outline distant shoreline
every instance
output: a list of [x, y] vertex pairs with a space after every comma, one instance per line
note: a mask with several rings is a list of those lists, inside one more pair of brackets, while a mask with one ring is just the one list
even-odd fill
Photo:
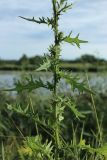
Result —
[[[100, 72], [107, 71], [107, 61], [103, 59], [99, 59], [92, 55], [87, 55], [88, 54], [81, 56], [81, 57], [74, 60], [65, 60], [61, 59], [60, 62], [60, 67], [61, 69], [66, 71], [81, 72], [87, 71], [90, 72]], [[31, 71], [36, 70], [42, 63], [43, 65], [44, 59], [47, 57], [37, 56], [28, 58], [26, 55], [24, 55], [18, 60], [2, 60], [1, 58], [0, 63], [0, 71]]]
[[[62, 63], [60, 69], [62, 70], [76, 72], [85, 72], [83, 71], [92, 72], [98, 72], [107, 71], [107, 65], [100, 65], [92, 64], [84, 63], [86, 64], [78, 63], [71, 63], [73, 64], [65, 63], [67, 64]], [[38, 68], [36, 65], [36, 67], [33, 65], [24, 66], [14, 65], [10, 66], [12, 65], [7, 65], [5, 66], [0, 66], [0, 71], [33, 71], [37, 69]]]

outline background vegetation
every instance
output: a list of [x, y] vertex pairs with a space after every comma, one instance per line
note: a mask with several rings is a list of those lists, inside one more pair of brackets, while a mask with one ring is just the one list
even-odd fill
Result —
[[[86, 54], [82, 55], [81, 57], [74, 60], [67, 60], [61, 59], [60, 61], [61, 65], [61, 69], [69, 71], [79, 72], [80, 71], [84, 71], [84, 69], [90, 72], [105, 71], [107, 70], [107, 61], [103, 59], [100, 59], [92, 55]], [[30, 58], [25, 55], [27, 54], [23, 54], [23, 56], [18, 60], [4, 60], [0, 59], [0, 70], [20, 70], [18, 71], [25, 70], [33, 70], [38, 68], [41, 63], [42, 65], [42, 63], [44, 59], [44, 57], [42, 56], [36, 55], [38, 56], [30, 57]]]
[[[1, 91], [0, 94], [0, 145], [1, 143], [0, 150], [0, 159], [5, 160], [18, 160], [20, 159], [19, 155], [18, 150], [23, 143], [24, 137], [28, 137], [33, 136], [37, 133], [36, 130], [34, 121], [33, 121], [29, 118], [13, 110], [12, 111], [9, 105], [9, 104], [15, 107], [16, 109], [16, 104], [17, 102], [17, 107], [22, 106], [24, 111], [29, 104], [29, 112], [32, 112], [32, 106], [34, 110], [34, 112], [40, 114], [38, 115], [44, 119], [45, 119], [49, 116], [47, 110], [49, 106], [49, 102], [51, 98], [51, 95], [48, 95], [44, 94], [44, 91], [40, 93], [38, 91], [34, 91], [34, 92], [29, 94], [26, 90], [21, 93], [17, 93], [14, 97], [10, 93]], [[83, 122], [84, 124], [84, 129], [83, 138], [87, 140], [87, 144], [95, 145], [96, 137], [97, 136], [92, 134], [97, 131], [96, 120], [94, 115], [94, 111], [92, 109], [92, 100], [90, 94], [85, 93], [83, 94], [75, 95], [75, 100], [77, 104], [77, 106], [82, 113], [83, 110], [86, 115], [85, 119], [80, 119], [82, 120], [78, 121], [77, 120], [70, 110], [66, 110], [65, 115], [64, 136], [69, 142], [72, 135], [74, 142], [72, 143], [76, 143], [76, 141], [79, 141], [80, 134], [82, 129], [83, 129]], [[103, 93], [104, 92], [98, 92], [94, 95], [95, 105], [96, 103], [96, 108], [103, 133], [103, 142], [105, 143], [107, 140], [107, 134], [106, 136], [107, 130], [106, 124], [107, 120], [107, 92]], [[45, 139], [47, 135], [43, 132], [41, 127], [38, 127], [39, 132], [42, 133], [43, 138]], [[71, 93], [66, 91], [64, 95], [71, 96]], [[25, 79], [21, 80], [25, 82]], [[69, 125], [69, 128], [66, 126]], [[7, 109], [7, 105], [8, 103], [8, 107]]]

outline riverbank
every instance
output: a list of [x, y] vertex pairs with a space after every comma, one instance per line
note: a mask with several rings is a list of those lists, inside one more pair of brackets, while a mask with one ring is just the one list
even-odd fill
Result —
[[[87, 71], [90, 72], [98, 72], [107, 71], [107, 64], [103, 64], [99, 63], [101, 64], [93, 63], [95, 64], [87, 63], [69, 63], [61, 62], [61, 67], [59, 67], [63, 70], [77, 72]], [[13, 64], [15, 65], [8, 64], [4, 64], [6, 65], [0, 65], [0, 71], [24, 71], [22, 70], [28, 71], [32, 71], [38, 68], [40, 66], [32, 65], [28, 65], [22, 66], [24, 65], [19, 65]]]
[[[81, 56], [81, 57], [74, 60], [67, 60], [61, 59], [60, 62], [60, 68], [63, 70], [77, 72], [87, 71], [90, 72], [96, 72], [101, 71], [99, 72], [106, 71], [107, 71], [107, 61], [103, 59], [99, 59], [91, 55], [85, 55]], [[0, 70], [3, 71], [21, 71], [25, 70], [26, 71], [32, 71], [37, 69], [40, 65], [41, 64], [42, 64], [45, 58], [46, 57], [38, 56], [37, 56], [29, 58], [25, 55], [24, 55], [18, 60], [0, 60]]]

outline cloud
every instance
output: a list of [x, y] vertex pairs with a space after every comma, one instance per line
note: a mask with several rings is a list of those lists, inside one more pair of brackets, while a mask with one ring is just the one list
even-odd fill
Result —
[[[24, 0], [0, 0], [0, 34], [1, 32], [0, 39], [0, 57], [6, 58], [18, 58], [22, 55], [21, 54], [27, 52], [28, 56], [36, 54], [42, 54], [42, 52], [46, 52], [48, 47], [49, 43], [52, 43], [53, 37], [53, 35], [50, 28], [49, 28], [45, 25], [40, 25], [28, 22], [18, 18], [19, 15], [27, 17], [31, 17], [34, 16], [38, 18], [40, 16], [46, 16], [50, 15], [52, 6], [51, 5], [50, 0], [43, 0], [42, 2], [39, 0], [32, 0], [28, 1]], [[106, 57], [107, 58], [106, 52], [107, 48], [106, 44], [107, 40], [106, 41], [107, 31], [107, 12], [106, 8], [107, 4], [107, 0], [77, 0], [73, 0], [74, 4], [73, 9], [61, 17], [60, 24], [60, 29], [66, 33], [67, 35], [72, 29], [74, 37], [77, 33], [81, 33], [80, 37], [89, 41], [89, 44], [86, 44], [86, 46], [82, 45], [80, 50], [75, 47], [71, 47], [70, 45], [63, 45], [63, 47], [64, 51], [62, 53], [63, 57], [68, 59], [69, 58], [74, 58], [81, 54], [86, 52], [95, 54], [94, 53], [97, 49], [101, 54], [101, 55]], [[72, 52], [72, 54], [68, 53]]]

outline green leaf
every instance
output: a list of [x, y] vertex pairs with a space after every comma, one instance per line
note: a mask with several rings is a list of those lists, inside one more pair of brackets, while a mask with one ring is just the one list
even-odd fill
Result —
[[21, 18], [28, 21], [34, 22], [40, 24], [42, 23], [47, 24], [47, 22], [45, 18], [44, 17], [40, 18], [38, 19], [40, 20], [35, 20], [34, 16], [31, 20], [31, 18], [25, 18], [27, 17], [18, 16]]
[[96, 153], [102, 155], [107, 159], [107, 143], [102, 146], [103, 147], [97, 148], [93, 148], [89, 145], [91, 144], [87, 145], [85, 139], [81, 139], [79, 144], [78, 145], [81, 149], [85, 149], [89, 151], [91, 153]]
[[85, 116], [82, 112], [78, 111], [76, 104], [70, 99], [68, 98], [67, 97], [66, 104], [71, 110], [73, 112], [77, 119], [81, 118], [85, 118]]
[[27, 116], [29, 114], [27, 113], [31, 113], [30, 112], [31, 106], [30, 108], [29, 103], [25, 108], [21, 108], [23, 107], [19, 105], [18, 104], [14, 105], [7, 104], [7, 109], [15, 112], [19, 114], [21, 114]]
[[30, 93], [33, 89], [34, 90], [41, 87], [47, 88], [46, 84], [44, 84], [42, 80], [39, 78], [39, 80], [34, 80], [32, 76], [32, 74], [30, 78], [26, 78], [26, 82], [24, 83], [19, 80], [15, 83], [15, 87], [11, 89], [5, 89], [5, 91], [14, 91], [21, 92], [25, 90], [28, 90]]
[[45, 70], [46, 71], [50, 68], [51, 64], [51, 63], [50, 59], [46, 57], [46, 58], [43, 63], [36, 71], [40, 71]]
[[20, 16], [19, 17], [21, 18], [28, 21], [40, 24], [45, 24], [49, 25], [47, 26], [52, 25], [52, 29], [53, 28], [53, 24], [54, 22], [53, 18], [50, 18], [46, 17], [48, 18], [42, 17], [37, 20], [33, 17], [34, 18], [28, 18]]
[[64, 41], [73, 45], [76, 44], [78, 48], [80, 48], [80, 44], [83, 43], [88, 43], [88, 41], [80, 40], [79, 38], [79, 34], [74, 38], [73, 38], [69, 36], [65, 37], [64, 40]]
[[78, 117], [78, 119], [81, 118], [85, 118], [85, 115], [79, 111], [77, 109], [75, 104], [71, 105], [69, 105], [69, 106], [75, 115], [77, 119]]
[[66, 107], [69, 107], [76, 117], [76, 118], [80, 119], [78, 118], [85, 118], [85, 116], [82, 112], [78, 111], [78, 110], [75, 103], [74, 103], [72, 99], [64, 97], [57, 97], [57, 116], [60, 122], [61, 121], [64, 119], [63, 113], [64, 115], [64, 111]]
[[106, 159], [107, 157], [107, 143], [105, 144], [100, 148], [95, 149], [95, 151], [104, 156], [105, 156]]
[[17, 91], [19, 93], [25, 90], [28, 90], [26, 91], [30, 92], [34, 90], [42, 87], [50, 90], [50, 92], [53, 88], [53, 84], [47, 81], [45, 84], [41, 78], [38, 79], [40, 80], [34, 80], [32, 76], [32, 74], [30, 78], [26, 78], [26, 79], [25, 83], [24, 83], [19, 80], [15, 83], [15, 87], [10, 89], [4, 89], [4, 91]]
[[52, 126], [49, 118], [48, 120], [43, 118], [45, 117], [43, 116], [44, 117], [39, 117], [38, 113], [34, 113], [32, 110], [32, 108], [29, 103], [26, 107], [24, 107], [19, 104], [12, 105], [8, 104], [7, 105], [7, 109], [14, 112], [15, 113], [16, 113], [24, 117], [26, 117], [30, 120], [34, 121], [35, 122], [40, 126], [42, 126], [42, 129], [44, 127], [45, 128], [49, 128], [47, 129], [52, 130]]
[[85, 139], [81, 139], [79, 145], [80, 148], [85, 148], [90, 149], [91, 148], [90, 145], [91, 144], [87, 145], [86, 144], [86, 140]]
[[79, 92], [85, 92], [83, 91], [89, 92], [93, 94], [93, 90], [92, 92], [87, 86], [84, 81], [82, 82], [78, 82], [81, 80], [77, 77], [75, 77], [70, 74], [62, 72], [59, 72], [60, 77], [64, 78], [66, 81], [66, 82], [70, 84], [72, 89], [73, 89], [73, 91], [76, 89], [78, 89]]
[[58, 2], [58, 8], [57, 6], [58, 10], [58, 15], [62, 15], [62, 12], [66, 12], [68, 10], [72, 8], [72, 3], [68, 4], [67, 1], [68, 0], [61, 0], [59, 4]]
[[22, 154], [26, 156], [26, 155], [35, 159], [41, 160], [44, 159], [54, 160], [53, 157], [52, 149], [53, 151], [52, 141], [48, 142], [48, 140], [46, 140], [43, 144], [42, 140], [42, 136], [40, 135], [35, 136], [37, 137], [27, 137], [25, 141], [24, 142], [23, 148], [22, 146], [19, 150], [20, 154]]

